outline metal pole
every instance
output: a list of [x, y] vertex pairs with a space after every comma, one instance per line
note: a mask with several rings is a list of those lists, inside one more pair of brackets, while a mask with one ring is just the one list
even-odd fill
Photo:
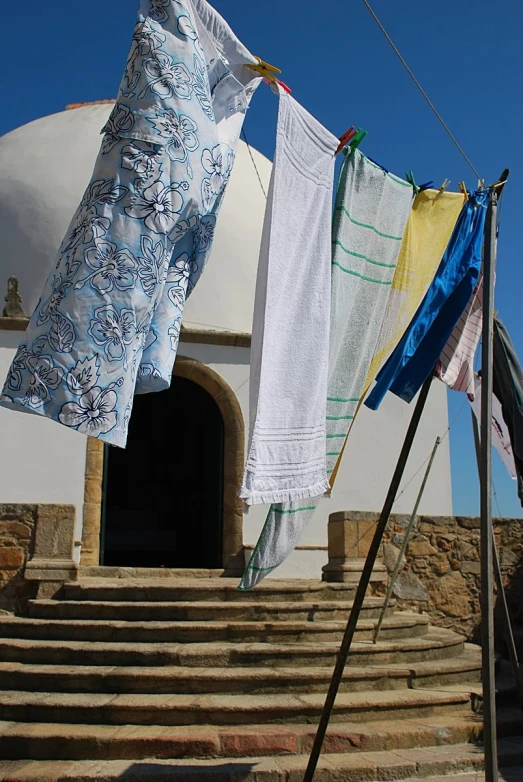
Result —
[[387, 611], [398, 575], [403, 563], [403, 559], [412, 533], [415, 526], [416, 516], [421, 499], [423, 495], [428, 478], [441, 438], [437, 437], [425, 472], [409, 522], [407, 527], [394, 570], [391, 576], [390, 581], [384, 603], [381, 610], [380, 616], [376, 625], [373, 636], [373, 643], [377, 643], [383, 621]]
[[495, 663], [493, 610], [494, 606], [493, 573], [491, 488], [492, 484], [491, 442], [492, 436], [492, 403], [493, 319], [494, 274], [496, 255], [497, 196], [495, 192], [491, 189], [486, 219], [484, 247], [484, 290], [482, 336], [482, 376], [480, 463], [479, 467], [480, 479], [480, 504], [481, 516], [480, 539], [481, 575], [481, 635], [484, 741], [485, 782], [498, 782], [496, 720]]
[[361, 610], [381, 543], [382, 539], [403, 474], [430, 388], [434, 372], [433, 370], [425, 381], [419, 395], [405, 438], [389, 488], [382, 511], [378, 520], [375, 533], [364, 566], [333, 673], [324, 706], [304, 777], [303, 782], [312, 782], [322, 748], [328, 725], [354, 635]]
[[[494, 571], [497, 586], [501, 602], [504, 620], [505, 638], [518, 694], [518, 698], [521, 710], [523, 713], [523, 680], [509, 612], [500, 564], [493, 529], [492, 532], [492, 539]], [[479, 471], [480, 460], [480, 436], [478, 423], [475, 415], [471, 408], [471, 413], [477, 462]]]

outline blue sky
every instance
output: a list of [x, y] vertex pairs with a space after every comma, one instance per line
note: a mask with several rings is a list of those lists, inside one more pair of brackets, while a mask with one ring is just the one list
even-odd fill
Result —
[[[425, 103], [360, 0], [284, 0], [255, 4], [237, 0], [215, 0], [215, 5], [250, 50], [283, 70], [282, 78], [292, 88], [293, 96], [337, 136], [353, 124], [369, 131], [361, 149], [400, 176], [412, 168], [417, 182], [452, 180], [451, 190], [464, 178], [469, 188], [475, 187], [476, 179]], [[517, 191], [523, 174], [521, 149], [523, 109], [521, 100], [523, 5], [520, 0], [475, 0], [471, 3], [442, 0], [431, 4], [412, 0], [371, 0], [371, 5], [486, 182], [493, 182], [506, 165], [512, 170], [502, 205], [497, 276], [496, 305], [523, 361], [522, 295], [523, 289], [523, 236]], [[0, 78], [3, 110], [0, 117], [0, 134], [41, 116], [62, 110], [69, 103], [115, 97], [120, 80], [135, 20], [137, 0], [90, 0], [86, 2], [26, 0], [11, 4], [4, 10], [3, 67]], [[480, 507], [469, 412], [462, 395], [449, 392], [449, 420], [461, 411], [450, 432], [455, 514], [476, 514]], [[272, 158], [278, 100], [264, 84], [257, 92], [244, 126], [250, 143]], [[514, 485], [495, 455], [494, 480], [502, 516], [523, 516]]]

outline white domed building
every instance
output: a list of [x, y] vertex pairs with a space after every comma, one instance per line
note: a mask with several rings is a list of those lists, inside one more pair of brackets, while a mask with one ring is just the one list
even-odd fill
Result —
[[[126, 450], [114, 448], [46, 419], [0, 408], [0, 503], [68, 503], [76, 507], [75, 557], [80, 566], [190, 568], [223, 568], [229, 573], [240, 572], [263, 524], [267, 508], [255, 505], [245, 517], [237, 495], [243, 470], [248, 420], [250, 337], [258, 254], [266, 200], [257, 173], [267, 191], [272, 166], [268, 159], [240, 142], [235, 166], [218, 222], [212, 254], [204, 275], [187, 302], [174, 378], [170, 390], [136, 397]], [[91, 175], [103, 127], [113, 106], [111, 101], [76, 106], [32, 122], [0, 138], [0, 291], [7, 291], [9, 277], [17, 277], [24, 312], [30, 314], [35, 306], [59, 245]], [[299, 548], [273, 575], [319, 578], [327, 557], [327, 518], [337, 510], [380, 510], [413, 409], [390, 394], [376, 414], [364, 408], [355, 423], [331, 499], [324, 500]], [[435, 439], [447, 428], [446, 388], [435, 382], [405, 473], [405, 487], [393, 510], [410, 513], [421, 481], [421, 473], [408, 483], [430, 453]], [[440, 446], [420, 509], [422, 513], [452, 514], [448, 437]], [[26, 324], [26, 318], [9, 316], [8, 311], [0, 319], [0, 380], [2, 384]]]

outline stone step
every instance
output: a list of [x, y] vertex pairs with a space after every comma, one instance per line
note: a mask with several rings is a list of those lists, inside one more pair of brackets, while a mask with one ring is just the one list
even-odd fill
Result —
[[[95, 760], [157, 758], [238, 758], [256, 755], [272, 756], [287, 754], [310, 754], [316, 731], [316, 725], [258, 725], [227, 727], [207, 726], [111, 725], [0, 722], [0, 759], [80, 760], [85, 759]], [[466, 712], [462, 715], [446, 715], [444, 720], [433, 717], [402, 721], [398, 723], [377, 721], [373, 723], [339, 722], [328, 729], [323, 748], [323, 754], [381, 751], [450, 745], [481, 741], [483, 726], [480, 718]], [[521, 711], [506, 710], [498, 712], [498, 736], [502, 738], [523, 727]]]
[[[235, 695], [213, 694], [194, 695], [164, 694], [141, 694], [55, 693], [16, 691], [3, 691], [0, 703], [0, 721], [77, 723], [119, 725], [240, 725], [264, 723], [302, 723], [315, 722], [319, 719], [325, 700], [324, 693], [310, 693], [267, 695], [241, 694]], [[468, 705], [472, 709], [472, 693], [481, 691], [480, 685], [464, 683], [460, 689], [456, 686], [442, 686], [437, 689], [353, 692], [338, 694], [331, 718], [332, 722], [351, 720], [402, 719], [464, 710]]]
[[291, 579], [286, 580], [266, 579], [250, 591], [238, 590], [239, 578], [203, 578], [190, 580], [159, 578], [129, 579], [81, 578], [81, 580], [64, 584], [61, 595], [65, 600], [154, 602], [201, 601], [223, 602], [227, 601], [240, 602], [266, 602], [323, 601], [350, 600], [355, 590], [353, 585], [341, 583], [328, 583], [311, 580]]
[[[0, 764], [0, 778], [5, 782], [86, 782], [91, 780], [143, 782], [281, 782], [301, 782], [308, 760], [307, 755], [277, 757], [247, 757], [240, 760], [211, 759], [151, 760], [137, 762], [130, 760], [84, 761], [5, 761]], [[397, 750], [384, 752], [338, 753], [323, 755], [319, 760], [316, 779], [326, 782], [374, 782], [381, 780], [424, 780], [428, 782], [464, 782], [477, 781], [477, 774], [469, 772], [480, 772], [483, 765], [483, 753], [477, 745], [458, 744], [453, 746]], [[523, 763], [523, 740], [503, 739], [497, 743], [501, 770], [499, 779], [505, 782], [521, 782], [522, 777], [518, 775]]]
[[225, 569], [199, 568], [136, 567], [120, 566], [80, 566], [78, 573], [80, 579], [94, 579], [115, 580], [124, 579], [143, 580], [174, 579], [184, 581], [218, 579], [228, 578], [232, 581], [236, 579], [226, 576]]
[[[334, 602], [323, 601], [283, 601], [263, 603], [258, 600], [219, 603], [215, 601], [152, 602], [60, 600], [39, 600], [29, 600], [28, 611], [30, 617], [41, 619], [84, 619], [134, 621], [220, 621], [232, 620], [255, 621], [316, 621], [334, 620], [347, 621], [352, 607], [352, 601], [340, 599]], [[378, 618], [384, 601], [382, 598], [368, 598], [362, 608], [361, 619]], [[395, 604], [393, 599], [388, 608], [386, 616], [392, 615]]]
[[[340, 641], [346, 626], [346, 621], [314, 622], [168, 622], [148, 621], [144, 622], [100, 620], [46, 620], [1, 616], [0, 621], [0, 638], [37, 638], [41, 640], [64, 640], [148, 643], [204, 643], [211, 640], [215, 642], [260, 643], [288, 643], [309, 642], [318, 643]], [[386, 618], [382, 624], [380, 639], [387, 640], [418, 637], [427, 633], [429, 625], [429, 616], [405, 612]], [[377, 620], [365, 619], [359, 622], [354, 638], [359, 641], [371, 641]]]
[[[273, 667], [306, 666], [333, 666], [339, 649], [339, 643], [308, 644], [304, 643], [294, 644], [254, 643], [247, 644], [229, 643], [145, 643], [70, 641], [0, 638], [0, 661], [45, 664], [141, 666], [159, 666], [170, 665], [194, 667], [211, 666], [268, 666]], [[399, 641], [357, 642], [353, 643], [348, 663], [353, 666], [441, 660], [456, 657], [464, 652], [464, 638], [451, 631], [439, 628], [432, 628], [423, 637], [403, 639]]]
[[[0, 689], [53, 692], [138, 693], [228, 693], [250, 693], [267, 694], [283, 692], [327, 692], [333, 670], [328, 667], [277, 668], [251, 667], [222, 668], [218, 667], [191, 668], [182, 666], [138, 667], [49, 665], [29, 665], [21, 663], [0, 663]], [[442, 662], [420, 662], [407, 666], [399, 664], [384, 666], [346, 667], [341, 685], [341, 691], [387, 690], [456, 684], [479, 681], [481, 664], [479, 647], [475, 647], [456, 658]]]

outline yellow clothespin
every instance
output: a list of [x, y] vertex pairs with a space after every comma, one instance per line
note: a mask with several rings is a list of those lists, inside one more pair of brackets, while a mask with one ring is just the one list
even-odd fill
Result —
[[278, 68], [267, 63], [260, 58], [255, 55], [255, 59], [258, 61], [257, 64], [247, 64], [246, 67], [258, 73], [266, 79], [273, 84], [277, 84], [278, 80], [276, 78], [274, 74], [281, 74], [281, 70]]
[[458, 182], [458, 186], [460, 190], [464, 196], [464, 200], [468, 202], [468, 194], [466, 186], [464, 181]]

